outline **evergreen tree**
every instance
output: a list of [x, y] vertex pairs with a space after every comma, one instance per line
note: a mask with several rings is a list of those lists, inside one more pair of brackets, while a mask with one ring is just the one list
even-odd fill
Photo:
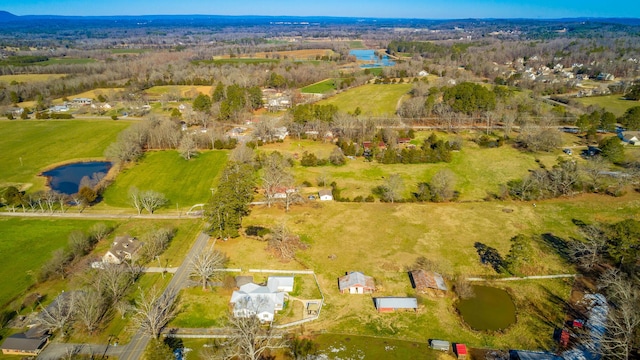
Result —
[[242, 218], [249, 214], [249, 204], [252, 199], [255, 186], [255, 181], [253, 169], [250, 165], [230, 162], [225, 169], [223, 173], [217, 188], [208, 205], [206, 210], [206, 214], [210, 224], [210, 233], [215, 236], [223, 238], [232, 237], [237, 237], [241, 224]]

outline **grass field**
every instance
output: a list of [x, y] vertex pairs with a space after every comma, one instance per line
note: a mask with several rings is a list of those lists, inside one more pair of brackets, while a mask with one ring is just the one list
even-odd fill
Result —
[[109, 52], [113, 54], [139, 54], [150, 51], [147, 49], [109, 49]]
[[275, 59], [255, 58], [221, 58], [223, 59], [202, 60], [194, 61], [194, 63], [199, 64], [222, 65], [229, 64], [233, 65], [234, 64], [260, 64], [277, 63], [280, 61]]
[[335, 85], [335, 80], [333, 79], [328, 79], [314, 84], [312, 84], [301, 89], [301, 92], [306, 93], [315, 93], [322, 94], [330, 92], [336, 90]]
[[45, 179], [37, 176], [44, 168], [58, 163], [84, 159], [103, 158], [104, 151], [109, 144], [114, 141], [118, 133], [130, 125], [127, 121], [69, 120], [48, 120], [44, 121], [36, 120], [21, 121], [23, 120], [6, 121], [2, 120], [0, 124], [0, 133], [11, 135], [0, 137], [0, 185], [9, 183], [16, 184], [32, 184], [34, 190], [41, 189], [45, 183]]
[[200, 93], [207, 95], [211, 94], [212, 86], [200, 86], [178, 85], [168, 85], [166, 86], [155, 86], [145, 90], [146, 94], [152, 97], [159, 97], [164, 94], [174, 91], [179, 93], [181, 97], [194, 98]]
[[117, 207], [125, 207], [130, 208], [128, 197], [129, 188], [134, 186], [141, 190], [153, 190], [163, 193], [170, 202], [167, 207], [174, 209], [178, 206], [187, 209], [195, 204], [206, 202], [211, 195], [211, 189], [215, 184], [217, 176], [224, 167], [227, 160], [227, 152], [219, 151], [209, 151], [201, 152], [199, 156], [188, 161], [179, 156], [178, 151], [147, 152], [137, 165], [122, 171], [104, 193], [104, 198], [107, 205]]
[[24, 83], [43, 82], [51, 80], [59, 79], [67, 75], [65, 74], [18, 74], [16, 75], [4, 75], [0, 76], [0, 83], [4, 83], [9, 84], [13, 82]]
[[4, 259], [0, 268], [0, 277], [3, 285], [0, 289], [0, 306], [3, 306], [14, 297], [25, 292], [35, 281], [39, 269], [51, 256], [52, 251], [67, 246], [69, 232], [76, 230], [87, 230], [94, 224], [98, 222], [112, 223], [113, 222], [90, 220], [54, 220], [7, 218], [1, 217], [0, 222], [0, 257]]
[[609, 95], [605, 96], [599, 96], [576, 98], [574, 100], [586, 106], [595, 105], [599, 106], [613, 113], [617, 116], [623, 115], [625, 111], [629, 108], [636, 106], [640, 106], [640, 102], [638, 101], [625, 100], [619, 95]]
[[[366, 197], [375, 186], [382, 185], [390, 174], [400, 174], [404, 182], [404, 196], [409, 197], [412, 191], [415, 191], [417, 183], [429, 181], [435, 173], [443, 169], [450, 169], [456, 176], [456, 188], [460, 193], [460, 201], [475, 201], [484, 199], [488, 193], [497, 193], [501, 185], [510, 180], [524, 177], [530, 169], [535, 169], [540, 166], [535, 162], [536, 157], [547, 166], [553, 166], [561, 153], [525, 153], [508, 146], [490, 149], [480, 148], [472, 141], [465, 141], [461, 151], [453, 153], [453, 160], [449, 163], [423, 164], [408, 165], [404, 164], [395, 164], [387, 165], [376, 162], [367, 162], [361, 158], [350, 160], [343, 166], [304, 167], [297, 165], [295, 169], [296, 180], [300, 183], [307, 181], [315, 185], [320, 174], [326, 176], [330, 182], [335, 181], [342, 190], [342, 195], [351, 198], [359, 195]], [[286, 142], [265, 145], [259, 149], [266, 152], [278, 151], [291, 156], [301, 156], [304, 151], [316, 154], [318, 158], [327, 158], [335, 146], [329, 143], [307, 140], [291, 140]], [[418, 138], [427, 136], [431, 133], [417, 133]], [[441, 138], [446, 138], [447, 134], [438, 134]]]
[[367, 84], [340, 93], [317, 103], [319, 105], [334, 104], [343, 112], [352, 112], [359, 106], [363, 115], [380, 116], [393, 116], [403, 96], [408, 93], [412, 86], [411, 84], [403, 84], [383, 85]]
[[[217, 243], [216, 247], [230, 257], [232, 267], [257, 268], [268, 266], [286, 269], [301, 266], [316, 270], [326, 301], [321, 319], [304, 326], [307, 331], [319, 330], [336, 333], [387, 337], [423, 342], [430, 338], [443, 338], [481, 347], [548, 349], [553, 346], [552, 334], [555, 326], [560, 326], [564, 318], [562, 299], [568, 299], [572, 281], [567, 279], [492, 284], [507, 289], [514, 297], [517, 309], [517, 323], [502, 333], [482, 334], [470, 330], [462, 323], [455, 310], [455, 300], [451, 295], [440, 298], [418, 295], [420, 310], [416, 313], [377, 314], [373, 306], [371, 296], [351, 296], [339, 294], [336, 287], [336, 279], [347, 271], [362, 271], [375, 278], [378, 290], [374, 296], [415, 296], [405, 271], [422, 255], [434, 263], [434, 269], [448, 276], [494, 276], [496, 272], [481, 263], [473, 245], [478, 241], [493, 247], [505, 255], [510, 247], [510, 238], [520, 233], [528, 235], [552, 234], [567, 240], [577, 235], [577, 227], [572, 223], [573, 219], [587, 221], [613, 221], [631, 217], [637, 219], [640, 212], [640, 194], [630, 193], [624, 197], [616, 198], [599, 195], [589, 195], [538, 202], [536, 208], [527, 202], [478, 202], [435, 204], [326, 203], [314, 202], [296, 206], [288, 213], [278, 207], [255, 207], [243, 225], [271, 226], [283, 222], [295, 233], [301, 235], [310, 246], [299, 254], [297, 262], [281, 262], [265, 249], [265, 243], [241, 238]], [[534, 254], [529, 271], [539, 274], [573, 273], [574, 269], [541, 238], [534, 240]]]

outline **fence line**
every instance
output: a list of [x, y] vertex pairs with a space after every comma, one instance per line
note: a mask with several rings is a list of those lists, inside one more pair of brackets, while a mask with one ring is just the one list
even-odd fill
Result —
[[298, 274], [315, 275], [315, 274], [313, 270], [284, 270], [262, 269], [250, 269], [247, 271], [257, 273], [269, 273], [290, 274]]

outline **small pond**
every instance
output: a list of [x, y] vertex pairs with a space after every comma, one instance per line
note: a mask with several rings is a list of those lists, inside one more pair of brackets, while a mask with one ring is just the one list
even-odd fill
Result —
[[362, 68], [370, 68], [387, 66], [391, 66], [395, 65], [395, 62], [391, 61], [389, 57], [385, 54], [380, 57], [376, 56], [375, 50], [350, 50], [349, 55], [355, 56], [358, 61], [366, 61], [367, 63], [360, 66]]
[[471, 298], [459, 300], [458, 309], [464, 321], [472, 328], [476, 330], [492, 330], [492, 331], [504, 329], [516, 322], [515, 306], [511, 297], [506, 291], [497, 288], [485, 286], [473, 286], [475, 296]]
[[91, 162], [83, 162], [64, 165], [42, 173], [41, 175], [49, 178], [48, 184], [51, 189], [68, 195], [74, 194], [78, 192], [81, 180], [85, 176], [95, 179], [99, 177], [103, 177], [109, 170], [112, 166], [112, 162], [102, 161], [95, 161]]

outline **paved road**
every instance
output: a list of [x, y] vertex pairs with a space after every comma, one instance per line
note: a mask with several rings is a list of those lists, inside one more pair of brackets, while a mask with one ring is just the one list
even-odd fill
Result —
[[[165, 291], [165, 293], [171, 291], [175, 291], [176, 293], [188, 283], [190, 270], [190, 261], [199, 254], [208, 242], [210, 236], [201, 232], [181, 265], [174, 274]], [[141, 359], [150, 338], [140, 331], [138, 331], [132, 338], [131, 342], [126, 347], [126, 348], [119, 357], [120, 360], [136, 360]]]
[[[113, 356], [117, 357], [121, 360], [138, 360], [142, 358], [150, 338], [139, 330], [133, 336], [129, 344], [125, 345], [115, 346], [88, 344], [73, 344], [57, 343], [48, 345], [43, 352], [39, 354], [38, 359], [48, 360], [64, 358], [71, 352], [86, 354]], [[164, 292], [174, 291], [177, 292], [189, 283], [190, 266], [191, 260], [199, 254], [208, 243], [209, 237], [206, 233], [201, 232], [180, 267], [170, 269], [173, 270], [173, 276]], [[148, 268], [152, 271], [156, 268]]]

